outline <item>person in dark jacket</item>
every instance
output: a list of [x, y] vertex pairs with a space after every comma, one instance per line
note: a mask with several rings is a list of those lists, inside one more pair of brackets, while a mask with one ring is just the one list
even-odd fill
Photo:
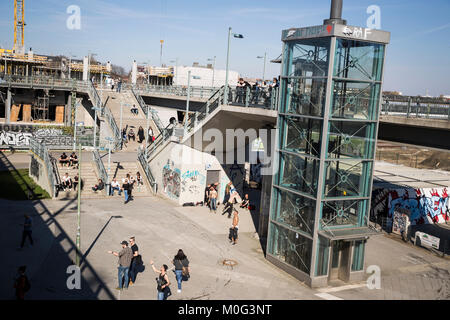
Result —
[[145, 140], [145, 136], [143, 127], [141, 125], [138, 130], [138, 142], [141, 143]]
[[14, 283], [14, 287], [16, 291], [16, 299], [19, 300], [24, 300], [26, 292], [28, 292], [30, 288], [31, 287], [28, 279], [25, 273], [26, 271], [26, 266], [22, 266], [18, 268], [18, 273], [15, 279]]
[[93, 191], [95, 192], [100, 191], [104, 189], [104, 183], [101, 178], [100, 180], [99, 178], [98, 183], [98, 184], [93, 187], [92, 188]]
[[175, 267], [175, 273], [178, 285], [178, 291], [176, 292], [181, 293], [183, 277], [183, 272], [185, 277], [188, 277], [190, 272], [189, 263], [189, 261], [184, 253], [182, 249], [179, 249], [177, 254], [172, 261]]

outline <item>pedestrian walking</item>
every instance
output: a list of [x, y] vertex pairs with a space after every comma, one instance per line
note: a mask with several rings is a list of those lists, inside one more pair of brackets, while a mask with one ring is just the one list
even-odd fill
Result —
[[24, 229], [23, 229], [21, 245], [20, 245], [19, 249], [21, 249], [25, 246], [24, 245], [27, 237], [28, 239], [29, 237], [30, 245], [33, 246], [32, 231], [32, 219], [29, 215], [25, 214], [24, 217]]
[[178, 286], [178, 288], [177, 292], [181, 294], [182, 286], [182, 281], [185, 280], [185, 281], [189, 279], [190, 275], [189, 261], [187, 257], [184, 253], [182, 249], [179, 249], [177, 254], [172, 261], [175, 267], [175, 273]]
[[129, 181], [126, 177], [122, 185], [122, 189], [124, 193], [125, 201], [124, 199], [124, 204], [126, 204], [128, 203], [130, 199], [129, 197], [130, 187]]
[[214, 211], [215, 214], [217, 211], [217, 200], [218, 194], [216, 190], [213, 186], [211, 186], [209, 194], [210, 200], [210, 211]]
[[22, 266], [18, 268], [18, 272], [14, 280], [14, 284], [16, 299], [19, 300], [24, 300], [25, 298], [25, 294], [30, 290], [31, 286], [29, 281], [28, 278], [25, 273], [26, 271], [26, 266]]
[[132, 285], [136, 282], [136, 279], [138, 266], [142, 264], [142, 258], [140, 254], [139, 253], [139, 249], [136, 243], [135, 242], [135, 237], [130, 237], [129, 241], [130, 243], [131, 249], [133, 254], [130, 267], [129, 276], [129, 284]]
[[239, 212], [235, 209], [234, 208], [234, 212], [232, 224], [231, 241], [233, 245], [237, 244], [238, 235], [239, 221]]
[[143, 127], [141, 125], [138, 130], [138, 134], [137, 132], [138, 138], [138, 142], [141, 143], [145, 140], [145, 136]]
[[121, 252], [109, 251], [107, 252], [114, 255], [119, 258], [118, 265], [119, 263], [118, 270], [118, 285], [117, 290], [123, 290], [123, 288], [128, 289], [129, 279], [129, 270], [131, 262], [133, 255], [132, 249], [128, 247], [128, 244], [125, 240], [121, 242], [122, 248]]
[[167, 300], [167, 299], [171, 294], [170, 285], [170, 281], [167, 274], [168, 266], [164, 264], [161, 266], [159, 270], [155, 268], [154, 263], [153, 261], [150, 261], [151, 266], [155, 273], [159, 274], [158, 278], [156, 278], [157, 284], [157, 300]]

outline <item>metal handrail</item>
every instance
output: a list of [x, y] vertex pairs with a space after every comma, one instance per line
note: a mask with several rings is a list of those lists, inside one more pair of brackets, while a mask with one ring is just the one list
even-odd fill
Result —
[[159, 117], [157, 110], [147, 106], [147, 105], [140, 94], [136, 92], [135, 88], [131, 87], [131, 90], [137, 101], [143, 112], [146, 116], [147, 118], [147, 110], [150, 110], [152, 119], [158, 129], [159, 133], [160, 132], [164, 129], [164, 127]]
[[170, 139], [174, 132], [174, 124], [170, 124], [162, 130], [161, 129], [160, 133], [151, 144], [148, 145], [146, 149], [146, 159], [148, 160], [157, 150], [159, 146], [164, 144], [164, 143]]
[[108, 195], [109, 193], [109, 189], [108, 191], [109, 185], [106, 185], [109, 183], [108, 176], [107, 172], [105, 168], [102, 160], [98, 151], [99, 150], [94, 150], [93, 153], [93, 159], [95, 162], [99, 173], [100, 179], [102, 179], [103, 182], [105, 186], [105, 191]]
[[138, 159], [152, 188], [155, 195], [157, 192], [157, 184], [155, 179], [151, 171], [151, 170], [150, 166], [145, 155], [145, 151], [143, 149], [139, 148], [138, 149], [138, 156], [137, 154]]

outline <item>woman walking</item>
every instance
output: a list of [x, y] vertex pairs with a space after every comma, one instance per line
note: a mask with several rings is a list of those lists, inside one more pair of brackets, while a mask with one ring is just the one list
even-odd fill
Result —
[[145, 136], [143, 127], [141, 125], [138, 130], [138, 140], [139, 138], [138, 142], [141, 143], [145, 140]]
[[158, 294], [157, 296], [158, 300], [167, 300], [167, 297], [171, 295], [170, 286], [169, 288], [170, 282], [170, 281], [167, 274], [168, 266], [164, 264], [160, 268], [160, 270], [157, 270], [154, 265], [153, 261], [150, 261], [150, 263], [154, 271], [154, 272], [159, 274], [159, 278], [156, 278], [157, 282], [157, 290]]
[[189, 265], [189, 261], [184, 253], [182, 249], [179, 249], [177, 254], [172, 261], [175, 267], [175, 272], [178, 285], [178, 293], [181, 293], [182, 286], [183, 276], [188, 277], [189, 277], [190, 270]]

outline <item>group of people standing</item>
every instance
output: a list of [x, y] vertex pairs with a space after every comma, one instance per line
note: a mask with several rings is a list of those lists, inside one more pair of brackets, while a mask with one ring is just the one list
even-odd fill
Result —
[[144, 185], [143, 178], [140, 173], [141, 172], [136, 172], [136, 177], [132, 177], [131, 173], [127, 173], [125, 178], [122, 179], [122, 185], [116, 180], [118, 179], [114, 177], [112, 182], [111, 183], [110, 192], [110, 196], [114, 196], [114, 191], [117, 190], [119, 195], [119, 197], [123, 191], [124, 193], [124, 204], [126, 204], [130, 201], [134, 200], [132, 194], [132, 192], [135, 186], [139, 187]]
[[262, 99], [266, 105], [268, 101], [269, 101], [272, 93], [272, 90], [279, 87], [279, 82], [277, 78], [273, 78], [272, 82], [270, 83], [267, 81], [256, 81], [253, 85], [246, 81], [242, 78], [240, 78], [236, 86], [236, 95], [233, 102], [242, 104], [245, 103], [246, 92], [250, 90], [249, 104], [258, 104]]
[[[108, 253], [118, 257], [118, 285], [117, 290], [127, 289], [136, 282], [137, 274], [143, 270], [143, 260], [138, 247], [135, 241], [135, 237], [129, 237], [129, 243], [125, 240], [121, 242], [122, 249], [118, 252], [114, 251], [108, 251]], [[190, 272], [189, 261], [182, 249], [179, 249], [172, 261], [173, 269], [178, 286], [177, 292], [181, 294], [182, 286], [182, 281], [187, 281], [190, 277]], [[170, 284], [171, 284], [168, 273], [169, 268], [165, 263], [158, 269], [154, 266], [154, 262], [150, 261], [153, 271], [159, 276], [156, 278], [157, 286], [157, 300], [165, 300], [172, 295], [170, 288]]]
[[[145, 131], [143, 127], [141, 125], [138, 129], [137, 136], [132, 127], [128, 131], [128, 126], [126, 126], [122, 131], [122, 141], [126, 148], [126, 144], [132, 140], [132, 141], [136, 141], [136, 137], [137, 138], [137, 142], [141, 144], [143, 142], [146, 140]], [[155, 141], [155, 137], [153, 131], [153, 130], [150, 126], [147, 133], [147, 141], [149, 145], [153, 143]]]

